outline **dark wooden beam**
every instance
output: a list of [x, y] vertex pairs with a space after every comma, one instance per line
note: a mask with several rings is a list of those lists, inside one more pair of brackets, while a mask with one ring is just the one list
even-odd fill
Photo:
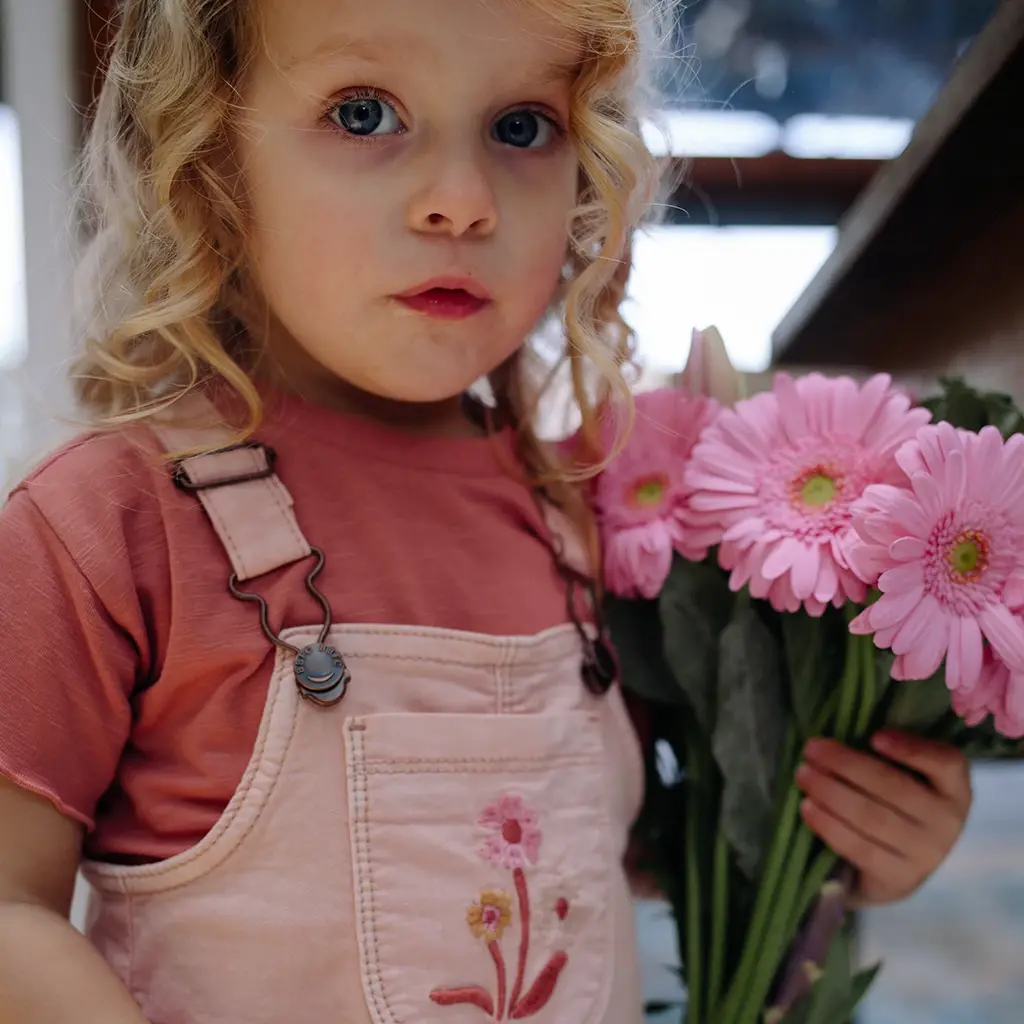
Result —
[[883, 165], [881, 160], [804, 159], [778, 152], [756, 158], [697, 158], [677, 168], [676, 174], [683, 173], [683, 183], [671, 196], [666, 218], [669, 223], [697, 225], [710, 224], [836, 224], [847, 211]]
[[[960, 61], [949, 83], [919, 125], [904, 154], [880, 171], [843, 221], [837, 248], [775, 332], [773, 346], [778, 363], [863, 365], [898, 370], [937, 363], [936, 347], [956, 347], [958, 339], [949, 326], [983, 314], [988, 290], [1013, 279], [1017, 295], [1024, 287], [1024, 118], [1020, 112], [1024, 89], [1024, 0], [1004, 0], [991, 21]], [[964, 291], [969, 282], [974, 297]]]
[[77, 87], [76, 102], [86, 121], [100, 88], [107, 50], [113, 38], [116, 14], [117, 0], [79, 0], [75, 30], [75, 47], [77, 67], [76, 79]]

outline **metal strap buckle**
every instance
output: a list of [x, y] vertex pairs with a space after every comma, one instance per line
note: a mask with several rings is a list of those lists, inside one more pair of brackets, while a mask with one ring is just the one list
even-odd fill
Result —
[[173, 483], [181, 490], [192, 493], [268, 478], [274, 475], [277, 455], [273, 448], [258, 441], [248, 441], [235, 444], [206, 453], [212, 455], [226, 453], [238, 450], [259, 450], [263, 452], [267, 464], [265, 469], [197, 484], [189, 480], [183, 465], [193, 458], [200, 458], [204, 456], [191, 456], [178, 462], [172, 474]]

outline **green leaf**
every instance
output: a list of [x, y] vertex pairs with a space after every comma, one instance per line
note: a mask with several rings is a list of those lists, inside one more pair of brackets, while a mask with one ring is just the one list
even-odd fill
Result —
[[780, 666], [780, 653], [774, 637], [745, 596], [736, 602], [734, 617], [720, 636], [718, 682], [719, 710], [711, 745], [723, 776], [721, 823], [726, 837], [736, 853], [738, 865], [747, 877], [754, 878], [762, 861], [770, 839], [775, 800], [775, 784], [788, 716]]
[[886, 716], [886, 727], [922, 735], [927, 734], [950, 714], [951, 698], [945, 679], [945, 669], [941, 669], [928, 680], [894, 682], [888, 710]]
[[842, 616], [829, 609], [824, 616], [815, 618], [803, 611], [781, 616], [781, 628], [788, 672], [790, 699], [801, 734], [806, 737], [814, 732], [830, 692], [837, 685], [842, 668], [846, 628]]
[[659, 598], [664, 657], [679, 687], [686, 696], [701, 729], [710, 734], [717, 712], [715, 701], [720, 637], [729, 622], [735, 598], [729, 589], [727, 575], [714, 564], [692, 562], [677, 556]]
[[997, 427], [1005, 438], [1024, 431], [1024, 416], [1010, 395], [998, 392], [981, 392], [971, 387], [961, 378], [942, 378], [941, 382], [941, 393], [921, 403], [931, 411], [935, 421], [946, 421], [957, 427], [977, 431], [987, 425]]
[[852, 994], [851, 960], [852, 956], [852, 941], [849, 929], [842, 929], [834, 937], [830, 944], [821, 975], [813, 987], [811, 1005], [806, 1024], [835, 1024], [846, 1019], [848, 1013], [844, 1012]]
[[844, 929], [834, 938], [829, 950], [822, 976], [814, 986], [811, 997], [811, 1008], [804, 1024], [837, 1024], [848, 1021], [877, 975], [881, 965], [851, 975], [853, 960], [853, 939], [850, 929]]
[[878, 963], [871, 967], [863, 970], [858, 973], [854, 977], [851, 989], [851, 996], [855, 1001], [853, 1005], [850, 1009], [850, 1013], [867, 993], [882, 968], [882, 964]]
[[998, 428], [1005, 439], [1014, 434], [1024, 432], [1024, 416], [1016, 406], [1011, 396], [1000, 393], [989, 393], [983, 396], [988, 424]]
[[779, 1024], [807, 1024], [810, 1012], [813, 1004], [814, 987], [804, 994], [789, 1011]]
[[[881, 968], [880, 964], [860, 972], [849, 979], [849, 963], [840, 967], [840, 973], [829, 976], [829, 966], [824, 972], [786, 1015], [779, 1024], [848, 1024], [852, 1015], [872, 984]], [[828, 990], [845, 989], [842, 995], [829, 997]], [[818, 1016], [820, 1005], [824, 1012], [832, 1015]], [[846, 956], [850, 955], [848, 946]]]
[[608, 594], [604, 603], [604, 612], [619, 662], [623, 686], [645, 699], [672, 704], [684, 704], [684, 697], [666, 663], [662, 653], [663, 639], [658, 603], [654, 601], [623, 599]]
[[942, 379], [943, 392], [940, 399], [933, 405], [929, 405], [936, 419], [945, 420], [954, 426], [973, 431], [979, 430], [988, 423], [988, 416], [984, 401], [981, 395], [959, 378]]

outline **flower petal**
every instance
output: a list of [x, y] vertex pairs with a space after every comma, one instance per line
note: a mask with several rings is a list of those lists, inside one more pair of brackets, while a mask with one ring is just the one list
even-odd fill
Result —
[[884, 594], [867, 610], [873, 629], [878, 630], [890, 628], [903, 622], [920, 604], [924, 596], [924, 583], [908, 589]]
[[1012, 671], [1024, 672], [1024, 621], [1013, 615], [1004, 604], [989, 604], [978, 614], [978, 624], [996, 653]]
[[926, 516], [919, 503], [908, 493], [893, 495], [887, 503], [887, 513], [906, 529], [902, 533], [919, 536], [925, 536], [929, 534], [932, 526], [932, 520]]
[[815, 600], [824, 604], [830, 602], [836, 595], [839, 580], [834, 561], [827, 557], [823, 557], [820, 561], [818, 576], [812, 595]]
[[925, 639], [931, 627], [943, 632], [943, 645], [945, 649], [947, 631], [939, 604], [935, 598], [926, 594], [907, 617], [893, 641], [891, 648], [896, 655], [906, 655]]
[[878, 586], [883, 593], [893, 593], [922, 586], [924, 582], [924, 575], [923, 566], [918, 561], [908, 563], [902, 563], [886, 571], [880, 576]]
[[805, 546], [794, 537], [784, 537], [780, 542], [776, 544], [765, 559], [760, 572], [766, 579], [771, 580], [777, 579], [790, 570], [794, 563], [805, 550]]
[[908, 562], [923, 558], [927, 550], [927, 545], [922, 539], [914, 537], [902, 537], [889, 546], [889, 554], [898, 562]]
[[967, 478], [967, 467], [962, 451], [951, 451], [946, 462], [946, 469], [944, 485], [942, 489], [943, 503], [947, 506], [956, 507], [963, 501]]
[[948, 506], [946, 497], [936, 478], [924, 473], [915, 473], [911, 478], [911, 485], [915, 496], [920, 505], [923, 512], [929, 519], [936, 519]]
[[792, 589], [796, 597], [802, 601], [811, 597], [818, 579], [819, 571], [822, 561], [831, 561], [827, 554], [823, 554], [818, 544], [811, 543], [802, 545], [798, 557], [794, 560], [790, 580]]
[[981, 631], [975, 619], [968, 617], [954, 617], [949, 620], [949, 643], [946, 666], [946, 677], [947, 687], [954, 692], [973, 688], [977, 683], [981, 673], [983, 658], [983, 643]]
[[805, 405], [799, 396], [796, 383], [787, 373], [781, 372], [775, 375], [773, 389], [778, 401], [778, 414], [782, 427], [791, 443], [798, 443], [809, 433]]
[[662, 522], [611, 533], [605, 544], [605, 582], [611, 592], [623, 597], [642, 596], [651, 599], [658, 595], [670, 571], [673, 554], [672, 538]]
[[947, 653], [948, 641], [948, 630], [936, 614], [916, 640], [913, 646], [903, 654], [905, 678], [911, 680], [921, 680], [928, 679], [936, 673]]

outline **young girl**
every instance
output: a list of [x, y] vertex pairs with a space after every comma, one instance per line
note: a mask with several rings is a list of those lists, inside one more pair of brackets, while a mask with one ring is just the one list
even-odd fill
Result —
[[[529, 347], [539, 325], [559, 317], [585, 441], [594, 437], [594, 401], [623, 390], [630, 335], [619, 313], [630, 235], [651, 196], [653, 162], [636, 131], [641, 44], [653, 22], [632, 0], [126, 0], [88, 152], [90, 323], [77, 388], [97, 428], [54, 455], [14, 492], [0, 520], [0, 1022], [410, 1024], [529, 1019], [565, 1024], [638, 1022], [642, 1004], [623, 851], [642, 793], [642, 764], [603, 639], [592, 626], [593, 589], [584, 503], [530, 427], [541, 381]], [[862, 899], [896, 899], [920, 884], [954, 843], [970, 801], [965, 767], [952, 752], [909, 745], [889, 752], [933, 780], [927, 787], [889, 765], [840, 748], [810, 757], [808, 821], [863, 869]], [[94, 886], [87, 939], [65, 920], [78, 867]], [[493, 401], [466, 397], [484, 379]]]

